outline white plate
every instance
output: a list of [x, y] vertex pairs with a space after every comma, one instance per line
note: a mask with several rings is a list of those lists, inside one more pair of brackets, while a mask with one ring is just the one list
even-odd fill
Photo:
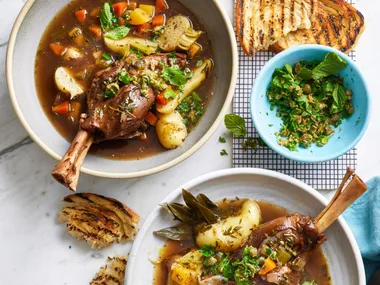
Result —
[[[181, 193], [182, 188], [190, 191], [194, 194], [203, 193], [213, 200], [220, 200], [226, 197], [233, 198], [237, 196], [241, 198], [250, 198], [267, 201], [283, 207], [292, 212], [297, 212], [308, 215], [315, 216], [327, 205], [326, 199], [319, 193], [304, 183], [283, 174], [261, 169], [227, 169], [202, 176], [191, 181], [176, 189], [162, 202], [182, 202]], [[344, 220], [341, 218], [326, 231], [327, 240], [322, 246], [329, 265], [333, 285], [365, 285], [365, 276], [363, 264], [359, 249], [353, 235]], [[154, 269], [153, 265], [147, 258], [156, 258], [160, 249], [164, 244], [165, 240], [153, 235], [153, 231], [176, 224], [170, 215], [157, 206], [144, 223], [137, 236], [129, 256], [125, 285], [148, 285], [152, 284]]]

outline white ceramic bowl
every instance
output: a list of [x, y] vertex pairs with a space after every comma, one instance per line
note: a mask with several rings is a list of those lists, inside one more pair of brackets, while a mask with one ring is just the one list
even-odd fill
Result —
[[[130, 178], [148, 175], [164, 170], [177, 164], [187, 158], [195, 152], [210, 138], [221, 122], [232, 100], [236, 83], [238, 60], [236, 40], [231, 22], [221, 6], [220, 1], [216, 0], [180, 0], [196, 16], [207, 32], [213, 48], [216, 71], [216, 77], [211, 101], [199, 125], [189, 136], [182, 146], [175, 150], [167, 151], [145, 159], [130, 161], [116, 161], [88, 155], [82, 168], [83, 173], [99, 176], [113, 178]], [[37, 97], [34, 78], [34, 67], [35, 57], [40, 39], [46, 27], [57, 13], [61, 9], [71, 1], [69, 0], [54, 1], [38, 0], [28, 0], [16, 20], [10, 39], [7, 56], [7, 78], [10, 97], [16, 112], [21, 122], [33, 140], [39, 144], [45, 151], [58, 160], [64, 155], [69, 146], [68, 142], [57, 132], [43, 112]]]
[[[220, 200], [226, 197], [233, 198], [237, 196], [241, 198], [252, 198], [258, 200], [263, 200], [281, 206], [290, 211], [315, 216], [327, 205], [326, 199], [319, 193], [304, 183], [283, 174], [267, 170], [257, 169], [245, 169], [229, 169], [211, 173], [195, 179], [176, 189], [163, 202], [183, 202], [181, 195], [182, 188], [188, 190], [194, 194], [203, 193], [213, 200]], [[333, 285], [365, 285], [365, 274], [362, 260], [358, 246], [354, 237], [342, 217], [326, 231], [327, 240], [322, 246], [329, 265]], [[154, 268], [148, 258], [155, 259], [158, 255], [158, 251], [164, 244], [165, 240], [153, 235], [153, 231], [177, 224], [170, 215], [158, 206], [147, 219], [138, 234], [132, 248], [128, 261], [125, 285], [152, 285]]]

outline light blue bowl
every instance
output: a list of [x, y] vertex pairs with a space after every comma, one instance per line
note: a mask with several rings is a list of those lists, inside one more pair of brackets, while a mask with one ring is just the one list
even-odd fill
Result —
[[[255, 81], [252, 89], [250, 106], [253, 123], [260, 136], [269, 147], [286, 158], [301, 162], [321, 162], [334, 159], [346, 153], [354, 147], [362, 137], [366, 130], [370, 119], [371, 100], [367, 85], [363, 77], [362, 73], [357, 66], [348, 56], [337, 50], [329, 47], [318, 45], [303, 45], [288, 49], [276, 55], [262, 68]], [[348, 63], [348, 67], [339, 73], [344, 79], [344, 83], [345, 87], [353, 91], [353, 105], [355, 109], [353, 114], [350, 118], [343, 120], [342, 124], [335, 129], [335, 133], [324, 147], [318, 147], [315, 143], [307, 149], [299, 146], [298, 151], [292, 151], [278, 144], [275, 133], [279, 131], [282, 124], [282, 120], [276, 116], [276, 109], [271, 112], [269, 100], [266, 95], [273, 73], [276, 68], [281, 68], [286, 64], [293, 65], [302, 60], [322, 60], [328, 52], [335, 52]]]

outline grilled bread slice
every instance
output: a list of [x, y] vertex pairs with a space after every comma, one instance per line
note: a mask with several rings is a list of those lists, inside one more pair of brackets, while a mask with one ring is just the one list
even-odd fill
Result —
[[107, 264], [101, 268], [94, 278], [90, 283], [90, 285], [123, 285], [124, 283], [125, 273], [127, 260], [126, 257], [122, 256], [117, 256], [112, 258], [108, 258], [108, 264]]
[[59, 221], [66, 224], [70, 235], [80, 240], [86, 240], [89, 245], [95, 249], [100, 249], [110, 245], [115, 242], [117, 242], [133, 240], [137, 232], [137, 224], [139, 220], [139, 216], [126, 206], [117, 200], [99, 195], [88, 193], [79, 193], [67, 196], [63, 200], [65, 206], [61, 211], [59, 215]]
[[317, 3], [318, 0], [237, 0], [235, 13], [236, 29], [239, 40], [246, 54], [252, 56], [257, 51], [264, 50], [268, 50], [269, 46], [277, 42], [282, 38], [286, 37], [291, 32], [300, 29], [310, 29], [312, 21], [316, 13]]
[[319, 44], [333, 47], [343, 52], [348, 53], [354, 48], [365, 28], [365, 21], [363, 15], [347, 2], [343, 0], [319, 0], [318, 3], [317, 14], [309, 30], [303, 29], [290, 33], [285, 37], [273, 45], [272, 45], [270, 49], [275, 52], [279, 52], [293, 46], [304, 44]]

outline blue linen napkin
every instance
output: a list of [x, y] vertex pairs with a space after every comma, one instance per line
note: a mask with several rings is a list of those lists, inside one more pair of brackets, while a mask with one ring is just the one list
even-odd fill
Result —
[[367, 283], [377, 269], [380, 268], [380, 177], [374, 177], [367, 183], [368, 189], [353, 205], [346, 210], [343, 216], [349, 225], [357, 241], [363, 258], [366, 273]]

